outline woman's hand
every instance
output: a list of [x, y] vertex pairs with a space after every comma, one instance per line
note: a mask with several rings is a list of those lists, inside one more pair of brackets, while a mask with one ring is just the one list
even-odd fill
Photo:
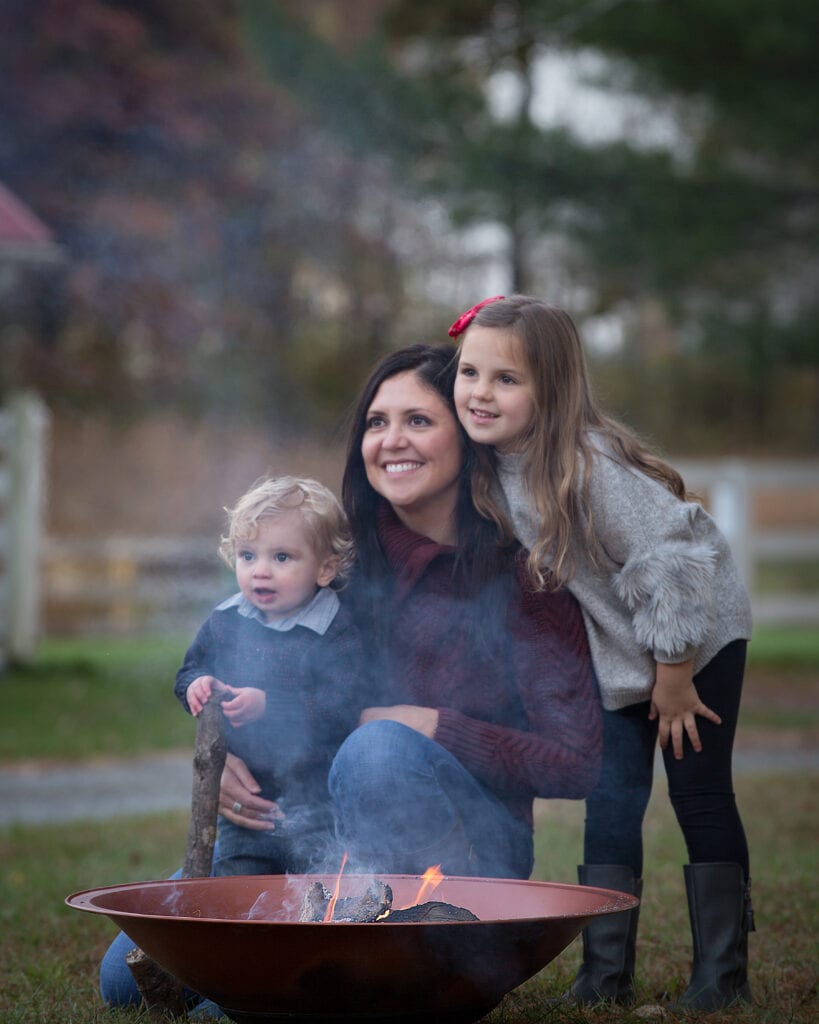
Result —
[[721, 718], [701, 701], [693, 682], [693, 660], [678, 664], [657, 663], [655, 684], [652, 692], [649, 719], [659, 718], [659, 744], [664, 750], [671, 739], [675, 759], [683, 759], [683, 729], [685, 729], [694, 750], [699, 752], [702, 748], [696, 724], [697, 714], [717, 724], [721, 725]]
[[433, 740], [437, 728], [439, 716], [437, 709], [404, 704], [385, 707], [375, 707], [365, 708], [360, 715], [359, 724], [377, 720], [391, 720], [407, 726]]
[[263, 690], [252, 687], [244, 687], [236, 688], [225, 685], [223, 690], [224, 696], [221, 702], [221, 707], [226, 719], [236, 728], [260, 719], [264, 714], [266, 703], [266, 696]]
[[245, 764], [240, 758], [233, 754], [227, 753], [221, 780], [219, 798], [219, 813], [233, 823], [253, 830], [268, 831], [275, 829], [275, 821], [284, 817], [278, 805], [259, 796], [260, 788]]

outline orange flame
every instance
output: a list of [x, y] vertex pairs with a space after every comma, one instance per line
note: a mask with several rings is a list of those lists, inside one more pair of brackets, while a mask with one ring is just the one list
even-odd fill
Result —
[[334, 892], [328, 904], [323, 921], [328, 922], [332, 921], [336, 904], [339, 896], [341, 879], [348, 857], [346, 850], [342, 858], [341, 864], [336, 881]]
[[426, 894], [434, 889], [442, 882], [444, 875], [442, 874], [440, 865], [437, 865], [428, 867], [422, 876], [422, 883], [413, 902], [406, 905], [400, 909], [407, 909], [420, 903]]

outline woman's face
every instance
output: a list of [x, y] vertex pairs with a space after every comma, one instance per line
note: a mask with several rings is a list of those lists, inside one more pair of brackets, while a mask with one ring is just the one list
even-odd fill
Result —
[[412, 370], [390, 378], [381, 384], [367, 412], [361, 451], [368, 481], [374, 489], [388, 501], [405, 524], [428, 536], [441, 535], [444, 526], [449, 527], [454, 523], [462, 464], [461, 439], [456, 419], [442, 398], [432, 389], [426, 386]]

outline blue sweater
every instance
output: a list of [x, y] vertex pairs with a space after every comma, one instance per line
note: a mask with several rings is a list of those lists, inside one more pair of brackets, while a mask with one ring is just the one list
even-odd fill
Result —
[[215, 609], [199, 630], [176, 676], [175, 693], [187, 711], [186, 689], [197, 676], [211, 675], [231, 686], [261, 688], [266, 694], [265, 716], [239, 728], [224, 722], [228, 750], [242, 758], [261, 787], [261, 796], [278, 802], [285, 813], [308, 806], [317, 810], [328, 801], [326, 778], [333, 757], [343, 739], [357, 726], [360, 711], [370, 702], [359, 634], [346, 609], [342, 605], [323, 635], [299, 624], [284, 632], [271, 629], [256, 619], [242, 614], [235, 605]]

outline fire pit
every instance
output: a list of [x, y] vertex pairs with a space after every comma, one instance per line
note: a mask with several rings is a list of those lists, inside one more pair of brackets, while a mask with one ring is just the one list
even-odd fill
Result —
[[[245, 876], [156, 881], [111, 886], [74, 893], [65, 902], [76, 909], [107, 915], [151, 957], [189, 987], [211, 998], [238, 1024], [300, 1020], [310, 1024], [361, 1022], [403, 1024], [434, 1020], [443, 1024], [471, 1024], [494, 1008], [508, 992], [532, 976], [559, 954], [593, 917], [634, 908], [636, 897], [610, 890], [564, 884], [502, 879], [445, 877], [435, 890], [435, 899], [472, 912], [479, 920], [351, 923], [298, 921], [306, 890], [317, 882], [330, 889], [340, 883], [331, 875], [304, 876]], [[420, 876], [380, 875], [392, 890], [396, 906], [415, 903], [421, 881]], [[341, 898], [361, 892], [373, 879], [352, 874], [341, 881]]]

